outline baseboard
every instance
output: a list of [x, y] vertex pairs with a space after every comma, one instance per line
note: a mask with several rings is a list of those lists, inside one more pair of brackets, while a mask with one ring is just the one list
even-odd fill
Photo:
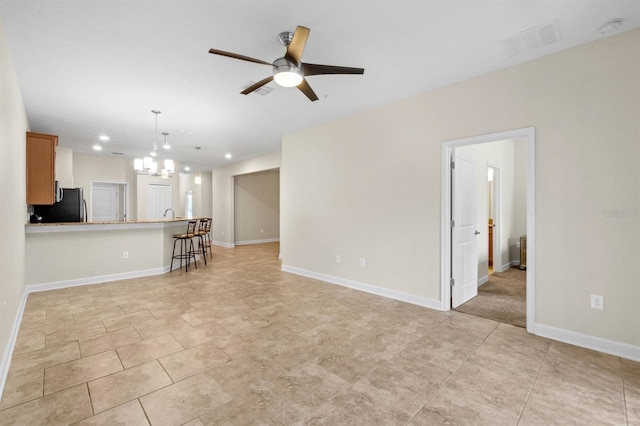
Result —
[[235, 246], [234, 244], [225, 242], [219, 241], [214, 240], [213, 243], [215, 245], [224, 247], [229, 248], [234, 248]]
[[287, 272], [315, 279], [365, 292], [372, 294], [417, 305], [436, 310], [441, 311], [441, 301], [388, 289], [368, 284], [315, 272], [302, 269], [286, 265], [282, 265], [281, 270]]
[[250, 240], [242, 241], [236, 241], [235, 244], [236, 246], [241, 245], [245, 245], [258, 244], [265, 243], [278, 242], [281, 240], [278, 238], [273, 238], [271, 239]]
[[29, 293], [52, 290], [78, 286], [102, 283], [127, 279], [163, 274], [169, 272], [170, 266], [168, 265], [163, 267], [122, 273], [74, 279], [38, 284], [27, 285], [25, 290], [27, 294]]
[[487, 275], [484, 276], [478, 279], [478, 287], [479, 287], [488, 282], [489, 278], [489, 276]]
[[535, 326], [535, 334], [539, 336], [559, 341], [581, 347], [640, 362], [640, 346], [637, 346], [583, 334], [537, 323]]
[[0, 361], [0, 400], [2, 397], [6, 381], [7, 379], [13, 352], [18, 335], [19, 330], [25, 307], [28, 293], [27, 295], [26, 289], [23, 293], [22, 299], [20, 303], [6, 347], [1, 360]]

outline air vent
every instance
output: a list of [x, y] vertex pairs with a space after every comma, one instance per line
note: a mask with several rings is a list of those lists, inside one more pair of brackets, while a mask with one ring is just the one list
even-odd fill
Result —
[[113, 155], [116, 155], [121, 156], [125, 154], [121, 152], [120, 152], [112, 152]]
[[[269, 85], [265, 85], [257, 89], [252, 92], [258, 94], [262, 96], [266, 96], [267, 95], [274, 90], [273, 88], [269, 87], [267, 86]], [[252, 81], [247, 82], [242, 88], [242, 90], [243, 90], [256, 83]]]
[[502, 43], [509, 56], [513, 57], [536, 49], [556, 43], [560, 41], [560, 35], [557, 23], [558, 22], [554, 21], [551, 23], [534, 27], [530, 29], [523, 31], [516, 35], [502, 41]]

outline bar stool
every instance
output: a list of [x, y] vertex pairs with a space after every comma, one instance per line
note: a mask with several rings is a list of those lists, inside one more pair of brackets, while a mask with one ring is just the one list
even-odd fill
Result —
[[209, 256], [212, 260], [212, 254], [210, 238], [210, 233], [212, 218], [204, 218], [200, 220], [200, 225], [198, 231], [198, 235], [200, 238], [200, 243], [203, 248], [203, 253], [206, 261], [206, 255], [208, 251]]
[[[187, 232], [183, 234], [176, 234], [173, 236], [174, 240], [172, 258], [170, 269], [172, 273], [173, 260], [180, 259], [180, 269], [182, 266], [182, 260], [186, 259], [185, 272], [188, 272], [189, 263], [192, 257], [196, 268], [197, 269], [196, 251], [194, 250], [193, 239], [196, 235], [196, 227], [197, 221], [193, 220], [189, 220], [187, 227]], [[176, 254], [176, 243], [180, 242], [180, 253]]]
[[212, 218], [207, 218], [207, 223], [205, 232], [204, 236], [205, 244], [209, 252], [211, 259], [212, 259], [213, 254], [212, 252], [210, 234], [211, 232]]
[[198, 238], [198, 252], [201, 253], [204, 259], [205, 265], [207, 264], [207, 247], [205, 243], [206, 227], [207, 229], [208, 218], [200, 218], [198, 228], [194, 236]]

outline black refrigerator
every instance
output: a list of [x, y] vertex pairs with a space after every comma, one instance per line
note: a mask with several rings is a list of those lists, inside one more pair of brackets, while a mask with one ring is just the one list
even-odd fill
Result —
[[31, 217], [31, 223], [46, 223], [69, 222], [84, 222], [86, 219], [86, 206], [83, 194], [83, 188], [62, 188], [62, 200], [51, 205], [34, 205], [34, 213]]

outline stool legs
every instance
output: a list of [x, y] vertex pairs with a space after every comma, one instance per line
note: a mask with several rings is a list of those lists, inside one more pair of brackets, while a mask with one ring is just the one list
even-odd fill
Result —
[[202, 234], [198, 234], [200, 235], [197, 235], [199, 239], [198, 242], [198, 252], [202, 254], [205, 264], [206, 266], [207, 264], [207, 248], [204, 241], [204, 237]]
[[[197, 270], [197, 265], [196, 252], [194, 247], [192, 238], [185, 238], [177, 237], [179, 238], [174, 238], [174, 240], [170, 270], [172, 273], [172, 269], [174, 260], [178, 259], [180, 260], [180, 264], [179, 268], [182, 269], [182, 262], [184, 258], [185, 262], [185, 272], [188, 272], [190, 262], [193, 257], [195, 267]], [[180, 253], [176, 255], [176, 243], [180, 240]]]

